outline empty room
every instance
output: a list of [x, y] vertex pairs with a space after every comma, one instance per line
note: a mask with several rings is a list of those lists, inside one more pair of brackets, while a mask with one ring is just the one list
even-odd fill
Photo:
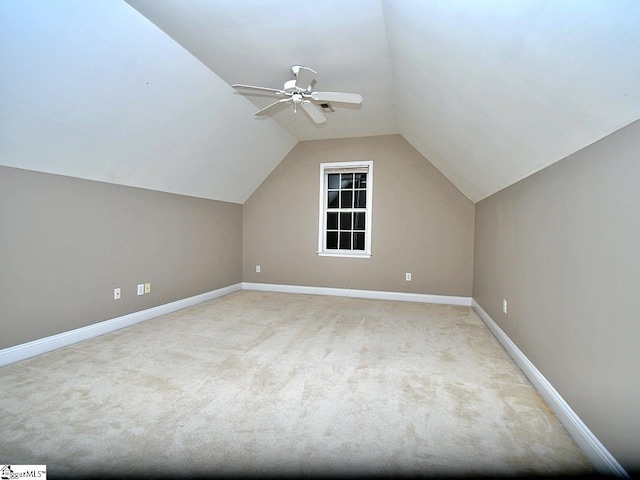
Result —
[[640, 192], [640, 3], [634, 0], [516, 0], [502, 1], [327, 0], [308, 5], [272, 0], [1, 0], [0, 7], [0, 466], [2, 478], [241, 476], [633, 476], [640, 471]]

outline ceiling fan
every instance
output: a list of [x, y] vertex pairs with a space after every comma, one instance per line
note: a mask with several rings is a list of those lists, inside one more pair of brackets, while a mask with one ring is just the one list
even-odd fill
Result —
[[331, 102], [354, 104], [362, 104], [362, 95], [352, 93], [330, 92], [318, 92], [312, 91], [312, 85], [315, 81], [316, 71], [304, 66], [294, 65], [291, 70], [295, 78], [284, 83], [283, 89], [279, 89], [240, 84], [234, 84], [232, 88], [241, 89], [252, 90], [286, 97], [275, 102], [256, 112], [255, 115], [265, 115], [274, 107], [281, 104], [293, 103], [295, 113], [299, 105], [316, 124], [322, 124], [326, 122], [326, 118], [320, 109], [314, 102], [324, 103]]

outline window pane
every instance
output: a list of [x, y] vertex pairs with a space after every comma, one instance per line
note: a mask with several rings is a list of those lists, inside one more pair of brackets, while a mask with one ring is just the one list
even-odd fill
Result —
[[340, 229], [343, 230], [352, 230], [352, 213], [350, 212], [341, 212], [340, 215]]
[[341, 208], [353, 208], [353, 191], [341, 191]]
[[336, 212], [327, 212], [327, 230], [338, 230], [338, 213]]
[[366, 188], [366, 183], [367, 174], [365, 173], [357, 173], [355, 174], [355, 178], [354, 187], [357, 188]]
[[354, 174], [350, 173], [348, 174], [341, 174], [342, 177], [341, 186], [342, 189], [352, 189], [353, 187], [353, 178]]
[[353, 249], [356, 250], [365, 250], [365, 234], [362, 232], [357, 232], [353, 234]]
[[326, 243], [326, 248], [329, 249], [337, 249], [338, 247], [338, 232], [327, 232]]
[[339, 208], [339, 191], [329, 191], [328, 194], [327, 207], [330, 208]]
[[340, 249], [350, 250], [351, 248], [351, 232], [341, 232], [340, 235]]
[[369, 162], [355, 162], [342, 164], [321, 164], [321, 183], [324, 187], [324, 192], [325, 197], [319, 220], [321, 231], [321, 247], [327, 253], [337, 255], [342, 253], [346, 255], [353, 254], [360, 255], [365, 253], [369, 247], [370, 224], [367, 217], [370, 213], [370, 207], [368, 199], [368, 191], [373, 182], [372, 171], [368, 170]]
[[357, 190], [359, 191], [355, 191], [355, 208], [366, 208], [366, 190]]

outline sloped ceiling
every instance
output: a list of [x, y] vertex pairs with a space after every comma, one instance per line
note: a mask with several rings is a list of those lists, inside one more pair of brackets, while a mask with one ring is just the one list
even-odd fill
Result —
[[636, 0], [573, 0], [392, 1], [384, 0], [384, 9], [394, 74], [397, 83], [398, 127], [403, 136], [473, 201], [477, 201], [565, 157], [640, 118], [640, 3]]
[[[285, 81], [293, 78], [290, 67], [296, 64], [307, 66], [319, 72], [314, 90], [363, 93], [366, 100], [359, 109], [335, 104], [336, 113], [329, 114], [327, 123], [319, 126], [310, 121], [303, 112], [295, 116], [291, 107], [283, 107], [273, 115], [274, 119], [299, 140], [321, 139], [398, 133], [395, 116], [397, 111], [391, 60], [389, 52], [382, 4], [376, 0], [322, 0], [309, 8], [281, 0], [161, 0], [129, 0], [130, 4], [174, 39], [230, 85], [240, 83], [277, 88], [282, 88]], [[262, 95], [247, 95], [246, 100], [261, 108], [279, 99]]]
[[242, 203], [298, 141], [271, 119], [255, 123], [252, 104], [234, 95], [232, 88], [127, 4], [110, 0], [1, 0], [0, 5], [0, 150], [0, 164], [14, 167], [219, 200]]
[[[640, 118], [640, 3], [635, 0], [480, 0], [324, 0], [307, 5], [275, 0], [128, 0], [129, 5], [111, 1], [82, 2], [35, 0], [5, 0], [0, 3], [0, 67], [9, 77], [0, 76], [0, 93], [10, 104], [1, 104], [0, 163], [242, 203], [297, 140], [400, 133], [475, 202], [584, 147]], [[365, 100], [360, 108], [337, 106], [325, 126], [314, 126], [304, 114], [286, 107], [269, 118], [253, 118], [253, 112], [273, 101], [265, 96], [241, 96], [229, 84], [246, 83], [280, 88], [291, 76], [289, 67], [301, 63], [318, 71], [316, 90], [360, 92]], [[29, 127], [33, 141], [23, 141]]]

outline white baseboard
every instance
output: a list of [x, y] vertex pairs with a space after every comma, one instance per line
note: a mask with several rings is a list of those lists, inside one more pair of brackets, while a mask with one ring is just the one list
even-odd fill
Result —
[[4, 349], [0, 350], [0, 367], [13, 363], [85, 340], [121, 329], [131, 325], [179, 310], [225, 295], [244, 289], [291, 293], [343, 296], [376, 299], [433, 303], [471, 306], [471, 297], [444, 296], [408, 293], [361, 290], [282, 285], [255, 283], [239, 283], [233, 285], [202, 294], [108, 320]]
[[225, 295], [241, 290], [243, 285], [240, 283], [226, 287], [137, 312], [58, 334], [15, 346], [0, 350], [0, 366], [2, 366], [19, 361], [85, 340], [121, 329], [128, 326], [189, 307]]
[[628, 474], [595, 436], [555, 389], [495, 322], [474, 299], [467, 297], [347, 289], [243, 282], [209, 292], [137, 312], [12, 347], [0, 350], [0, 367], [101, 335], [144, 321], [173, 312], [241, 290], [250, 290], [336, 296], [468, 306], [472, 306], [490, 330], [529, 379], [582, 450], [587, 458], [600, 473], [629, 479]]
[[601, 475], [613, 475], [623, 478], [629, 478], [628, 474], [624, 469], [590, 430], [551, 384], [507, 335], [473, 298], [472, 306], [493, 334], [521, 369], [555, 414], [581, 449], [586, 457]]
[[242, 285], [243, 290], [249, 290], [264, 291], [286, 293], [296, 293], [318, 295], [338, 296], [371, 299], [415, 302], [467, 306], [471, 306], [471, 297], [449, 296], [424, 294], [397, 292], [391, 292], [367, 290], [359, 290], [338, 288], [303, 286], [260, 283], [251, 283], [243, 282]]

